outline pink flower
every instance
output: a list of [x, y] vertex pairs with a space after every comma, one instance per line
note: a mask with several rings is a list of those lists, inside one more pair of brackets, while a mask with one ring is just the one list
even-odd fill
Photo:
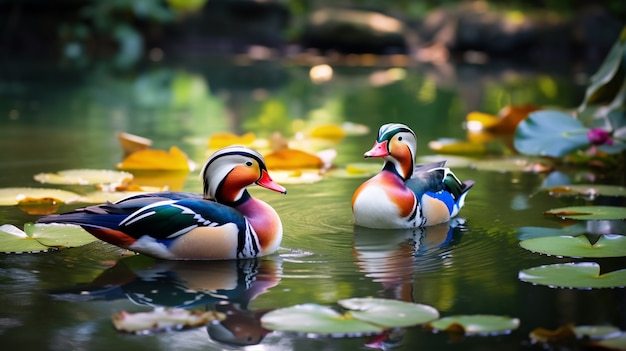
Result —
[[596, 145], [613, 145], [613, 140], [611, 137], [610, 133], [600, 128], [596, 128], [588, 131], [587, 136], [591, 144]]

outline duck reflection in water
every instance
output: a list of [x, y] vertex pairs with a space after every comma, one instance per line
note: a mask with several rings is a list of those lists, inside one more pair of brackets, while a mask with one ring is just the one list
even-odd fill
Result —
[[192, 308], [202, 306], [226, 314], [226, 319], [217, 324], [207, 326], [210, 339], [216, 342], [237, 346], [259, 344], [268, 332], [261, 327], [260, 318], [266, 311], [249, 311], [248, 306], [254, 298], [279, 284], [282, 266], [279, 261], [267, 259], [224, 260], [216, 261], [168, 261], [153, 259], [142, 254], [122, 259], [91, 282], [66, 289], [60, 289], [49, 292], [56, 298], [69, 301], [112, 300], [127, 298], [137, 304], [156, 307]]
[[[413, 290], [416, 273], [437, 271], [442, 269], [450, 252], [450, 247], [461, 238], [462, 233], [465, 229], [465, 220], [461, 218], [456, 218], [449, 222], [427, 227], [404, 229], [377, 229], [355, 226], [353, 240], [353, 253], [356, 263], [360, 270], [365, 276], [382, 285], [381, 297], [395, 299], [407, 302], [414, 302]], [[394, 330], [369, 338], [366, 342], [366, 346], [373, 348], [387, 349], [400, 343], [404, 334], [404, 330]]]

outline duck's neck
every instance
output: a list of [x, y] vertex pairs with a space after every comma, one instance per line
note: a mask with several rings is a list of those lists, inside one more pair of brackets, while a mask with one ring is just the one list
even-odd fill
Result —
[[412, 175], [413, 167], [411, 163], [410, 167], [405, 167], [396, 160], [394, 159], [386, 159], [383, 168], [384, 171], [388, 171], [393, 173], [404, 181], [408, 180]]
[[280, 243], [282, 238], [282, 225], [279, 216], [273, 208], [263, 201], [253, 197], [245, 190], [241, 198], [231, 205], [246, 217], [257, 235], [261, 246], [264, 251], [275, 250]]

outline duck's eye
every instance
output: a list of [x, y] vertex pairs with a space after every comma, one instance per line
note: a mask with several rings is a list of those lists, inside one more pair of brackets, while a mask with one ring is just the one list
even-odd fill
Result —
[[247, 167], [248, 165], [249, 167], [252, 166], [253, 163], [251, 161], [248, 161], [245, 163]]
[[398, 141], [402, 141], [403, 140], [402, 136], [399, 136], [398, 139]]

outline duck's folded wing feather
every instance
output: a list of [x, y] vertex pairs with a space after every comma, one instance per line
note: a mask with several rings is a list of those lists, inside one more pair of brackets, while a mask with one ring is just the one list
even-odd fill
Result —
[[141, 208], [128, 216], [120, 223], [118, 229], [136, 238], [146, 235], [159, 239], [173, 239], [198, 227], [220, 226], [229, 223], [235, 223], [241, 232], [246, 230], [246, 221], [243, 215], [234, 209], [209, 200], [187, 199], [183, 200], [170, 200], [160, 201]]

